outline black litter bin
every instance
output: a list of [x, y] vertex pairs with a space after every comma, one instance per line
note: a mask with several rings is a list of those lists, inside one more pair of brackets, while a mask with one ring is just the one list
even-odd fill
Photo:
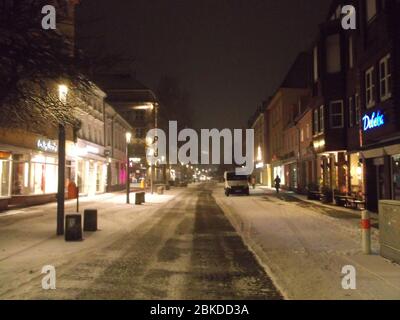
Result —
[[65, 218], [66, 221], [65, 226], [65, 241], [81, 241], [82, 239], [82, 216], [79, 214], [67, 214]]
[[138, 205], [139, 205], [145, 202], [145, 192], [136, 192], [135, 195], [135, 204]]
[[84, 231], [94, 232], [98, 230], [97, 225], [97, 209], [85, 209], [84, 212]]

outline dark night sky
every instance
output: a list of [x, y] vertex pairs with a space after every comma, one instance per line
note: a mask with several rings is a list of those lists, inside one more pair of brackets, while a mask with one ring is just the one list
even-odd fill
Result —
[[84, 28], [95, 32], [97, 36], [90, 39], [97, 41], [102, 50], [120, 53], [136, 58], [132, 70], [136, 71], [137, 78], [151, 88], [155, 89], [162, 75], [171, 75], [179, 78], [191, 95], [191, 101], [195, 114], [195, 126], [203, 128], [242, 128], [253, 113], [258, 105], [275, 91], [299, 51], [307, 49], [314, 38], [318, 29], [318, 24], [325, 19], [330, 2], [326, 0], [156, 0], [83, 0], [77, 16], [85, 16], [86, 21]]

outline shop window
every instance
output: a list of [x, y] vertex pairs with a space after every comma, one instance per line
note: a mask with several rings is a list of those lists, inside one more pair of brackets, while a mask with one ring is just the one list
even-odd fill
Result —
[[380, 95], [381, 101], [385, 101], [391, 97], [391, 64], [390, 55], [385, 56], [380, 62], [379, 66], [380, 80]]
[[[30, 189], [33, 194], [57, 193], [57, 179], [58, 175], [56, 161], [56, 157], [47, 157], [40, 155], [35, 155], [32, 159], [30, 167]], [[27, 167], [24, 171], [26, 172]]]
[[367, 108], [371, 108], [374, 107], [375, 103], [375, 93], [374, 74], [374, 67], [372, 67], [366, 71], [365, 76], [365, 92], [366, 104]]
[[11, 163], [10, 161], [5, 159], [3, 160], [0, 159], [0, 197], [5, 197], [10, 196], [10, 187], [11, 175], [10, 177], [11, 169]]
[[343, 112], [343, 101], [334, 101], [330, 103], [330, 120], [331, 128], [343, 128], [344, 124], [343, 117], [344, 119]]

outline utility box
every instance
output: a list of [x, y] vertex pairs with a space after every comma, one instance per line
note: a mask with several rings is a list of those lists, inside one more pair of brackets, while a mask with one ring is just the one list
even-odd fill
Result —
[[381, 256], [393, 261], [400, 263], [400, 201], [386, 200], [381, 200], [379, 203], [379, 228], [381, 252]]

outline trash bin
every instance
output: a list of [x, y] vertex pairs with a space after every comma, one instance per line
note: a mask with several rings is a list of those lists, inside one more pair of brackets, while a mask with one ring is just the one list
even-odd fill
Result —
[[380, 243], [381, 247], [380, 252], [382, 256], [390, 260], [400, 263], [400, 201], [388, 200], [380, 200], [379, 203], [379, 234]]
[[65, 241], [81, 241], [82, 239], [82, 216], [79, 214], [67, 214], [65, 218]]
[[138, 205], [139, 205], [145, 202], [145, 192], [136, 192], [135, 195], [135, 204]]
[[84, 212], [84, 226], [83, 230], [86, 231], [94, 232], [98, 230], [97, 227], [97, 209], [85, 209]]

